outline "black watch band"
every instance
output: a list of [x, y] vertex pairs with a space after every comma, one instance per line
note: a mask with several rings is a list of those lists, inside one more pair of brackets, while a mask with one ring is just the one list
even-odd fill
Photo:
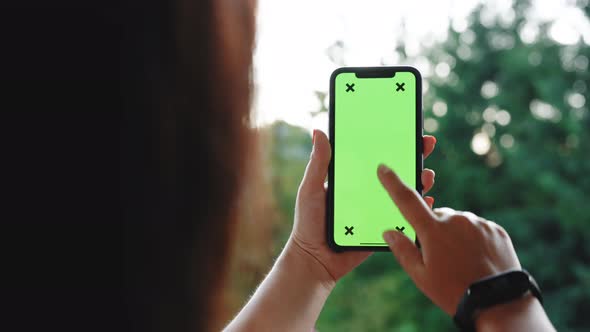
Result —
[[540, 288], [532, 276], [524, 269], [520, 270], [510, 271], [494, 276], [484, 278], [474, 283], [467, 289], [459, 303], [456, 313], [453, 319], [455, 323], [461, 331], [475, 331], [475, 319], [478, 311], [499, 304], [505, 303], [520, 298], [530, 291], [541, 303], [543, 302]]

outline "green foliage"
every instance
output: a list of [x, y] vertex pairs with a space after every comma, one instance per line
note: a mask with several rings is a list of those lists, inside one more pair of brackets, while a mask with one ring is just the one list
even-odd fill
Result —
[[281, 213], [281, 219], [277, 224], [277, 228], [275, 231], [275, 257], [279, 253], [285, 243], [291, 231], [295, 206], [296, 194], [311, 152], [312, 143], [310, 134], [301, 128], [291, 126], [284, 122], [276, 122], [269, 128], [270, 138], [269, 146], [270, 148], [270, 164], [272, 168], [271, 176], [276, 203]]
[[[528, 2], [516, 2], [516, 18], [513, 23], [486, 27], [478, 22], [481, 9], [474, 11], [469, 28], [460, 34], [450, 30], [448, 40], [430, 49], [428, 57], [434, 65], [445, 61], [453, 70], [444, 78], [433, 76], [428, 79], [429, 88], [424, 97], [425, 117], [431, 124], [436, 121], [437, 150], [427, 161], [425, 166], [435, 169], [437, 182], [431, 194], [436, 198], [436, 205], [471, 211], [498, 222], [510, 233], [522, 263], [537, 279], [545, 292], [547, 312], [559, 331], [590, 331], [590, 232], [590, 157], [590, 116], [588, 111], [590, 76], [587, 70], [590, 48], [582, 42], [572, 46], [559, 45], [546, 37], [547, 26], [542, 26], [540, 37], [532, 44], [521, 42], [518, 31], [525, 22], [523, 15]], [[319, 331], [455, 331], [450, 319], [419, 292], [389, 254], [377, 253], [340, 282], [329, 299], [318, 323]], [[275, 127], [273, 162], [276, 194], [286, 220], [277, 235], [277, 245], [283, 245], [290, 228], [295, 195], [307, 156], [288, 156], [294, 144], [309, 152], [309, 135], [280, 124]], [[472, 141], [476, 133], [483, 133], [492, 145], [481, 156], [472, 151]], [[448, 110], [445, 115], [431, 111], [435, 102], [446, 104]], [[580, 107], [571, 102], [572, 94], [583, 95], [586, 103]], [[511, 115], [508, 122], [498, 116], [502, 109]], [[482, 97], [482, 87], [487, 82], [488, 89], [487, 97]]]
[[[454, 32], [441, 47], [432, 50], [430, 57], [434, 63], [451, 58], [456, 60], [451, 79], [432, 78], [427, 97], [426, 117], [435, 118], [439, 125], [435, 134], [439, 139], [437, 150], [426, 164], [436, 170], [438, 183], [432, 193], [437, 199], [437, 204], [472, 211], [496, 221], [507, 229], [511, 235], [523, 266], [535, 275], [543, 288], [547, 299], [546, 309], [559, 331], [587, 331], [590, 327], [590, 319], [584, 313], [590, 304], [590, 209], [587, 201], [590, 196], [590, 160], [586, 155], [590, 150], [590, 118], [587, 107], [575, 108], [568, 101], [574, 93], [583, 95], [587, 103], [590, 80], [587, 67], [590, 50], [587, 45], [560, 46], [548, 39], [544, 33], [535, 44], [523, 44], [516, 33], [523, 19], [517, 19], [514, 26], [488, 28], [475, 24], [470, 28], [475, 34], [474, 43], [463, 46], [471, 48], [473, 57], [461, 59], [457, 51], [462, 45], [462, 36]], [[473, 135], [479, 132], [487, 132], [492, 146], [485, 155], [479, 156], [469, 151]], [[495, 110], [508, 110], [511, 122], [504, 126], [488, 114], [488, 119], [484, 118], [483, 111], [490, 106]], [[444, 117], [436, 117], [428, 108], [435, 100], [445, 101], [449, 111]], [[482, 87], [487, 81], [497, 84], [500, 93], [490, 98], [482, 97]], [[514, 46], [508, 48], [496, 47], [493, 39], [499, 37], [512, 39]], [[551, 110], [544, 114], [538, 109], [541, 101]]]

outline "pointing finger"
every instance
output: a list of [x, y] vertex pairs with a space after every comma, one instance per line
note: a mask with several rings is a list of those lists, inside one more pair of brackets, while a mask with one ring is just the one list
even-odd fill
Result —
[[378, 175], [381, 182], [400, 211], [405, 218], [414, 228], [420, 237], [428, 231], [428, 224], [434, 220], [434, 215], [426, 203], [418, 193], [413, 189], [407, 187], [395, 173], [385, 165], [380, 165], [378, 171]]

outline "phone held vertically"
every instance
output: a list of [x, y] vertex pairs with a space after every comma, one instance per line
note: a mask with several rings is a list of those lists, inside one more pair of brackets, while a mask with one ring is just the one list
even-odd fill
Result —
[[383, 163], [393, 169], [405, 183], [416, 188], [419, 193], [422, 189], [420, 177], [423, 166], [422, 153], [422, 86], [420, 73], [413, 67], [402, 66], [398, 67], [346, 67], [335, 70], [330, 79], [329, 135], [332, 146], [332, 159], [329, 167], [326, 223], [328, 244], [336, 251], [355, 250], [383, 251], [390, 250], [381, 235], [385, 230], [396, 229], [415, 239], [415, 232], [395, 206], [380, 183], [376, 174], [378, 165]]

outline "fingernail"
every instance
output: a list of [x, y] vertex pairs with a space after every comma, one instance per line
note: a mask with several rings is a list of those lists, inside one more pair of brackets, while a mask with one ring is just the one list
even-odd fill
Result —
[[428, 173], [431, 173], [434, 179], [436, 175], [436, 174], [432, 169], [426, 168], [423, 170], [427, 171], [431, 171]]
[[390, 245], [393, 245], [394, 241], [394, 237], [393, 233], [396, 231], [387, 231], [383, 233], [383, 237], [386, 242]]
[[314, 129], [312, 133], [312, 146], [310, 154], [310, 160], [313, 157], [315, 149], [316, 149], [315, 141], [316, 139], [316, 129]]
[[384, 164], [380, 164], [378, 167], [378, 173], [383, 175], [389, 173], [387, 172], [391, 172], [391, 169], [385, 165]]

